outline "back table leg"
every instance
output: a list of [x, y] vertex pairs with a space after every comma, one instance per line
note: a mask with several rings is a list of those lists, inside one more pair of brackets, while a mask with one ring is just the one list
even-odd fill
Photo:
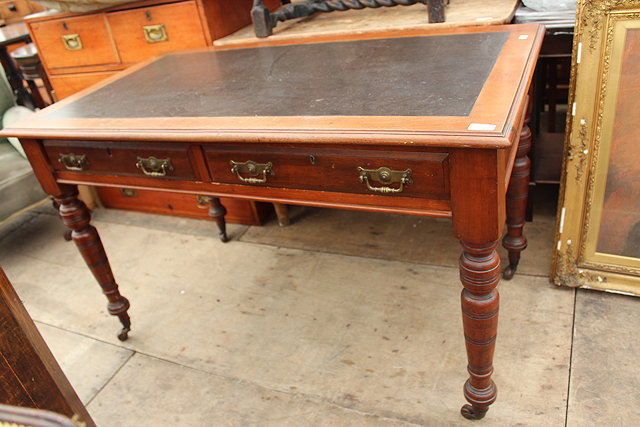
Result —
[[123, 326], [117, 337], [122, 341], [127, 340], [131, 322], [127, 311], [130, 305], [128, 300], [120, 294], [114, 278], [103, 246], [96, 229], [90, 223], [90, 212], [82, 201], [78, 199], [77, 186], [65, 186], [66, 192], [54, 197], [59, 207], [59, 213], [64, 224], [72, 231], [71, 236], [91, 271], [101, 287], [108, 300], [108, 313], [118, 317]]
[[[521, 253], [527, 246], [527, 240], [523, 233], [523, 229], [526, 221], [526, 210], [528, 198], [529, 188], [530, 171], [531, 163], [528, 155], [531, 148], [532, 138], [532, 134], [528, 124], [530, 120], [530, 114], [527, 114], [522, 130], [515, 160], [512, 171], [507, 193], [506, 211], [507, 221], [507, 233], [503, 239], [503, 247], [508, 250], [509, 264], [503, 271], [503, 278], [508, 281], [513, 277], [517, 269]], [[531, 111], [531, 107], [527, 110]]]
[[225, 216], [227, 212], [225, 207], [223, 206], [218, 197], [210, 197], [209, 216], [213, 218], [216, 222], [219, 229], [219, 237], [222, 242], [225, 243], [229, 241], [226, 231], [226, 225]]

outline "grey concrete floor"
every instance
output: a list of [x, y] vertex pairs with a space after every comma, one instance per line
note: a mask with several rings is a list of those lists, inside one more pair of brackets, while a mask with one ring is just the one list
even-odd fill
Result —
[[118, 322], [106, 313], [106, 301], [73, 244], [62, 240], [63, 227], [50, 206], [39, 207], [0, 227], [0, 265], [4, 268], [51, 349], [99, 426], [217, 425], [350, 426], [422, 425], [541, 426], [637, 425], [640, 418], [640, 345], [636, 337], [640, 322], [640, 300], [624, 296], [555, 287], [548, 280], [554, 223], [553, 196], [537, 199], [535, 219], [525, 227], [530, 242], [517, 277], [500, 285], [501, 313], [494, 377], [499, 389], [498, 399], [483, 421], [469, 422], [459, 416], [466, 361], [459, 309], [458, 244], [452, 237], [450, 222], [430, 219], [301, 207], [291, 208], [292, 226], [280, 229], [274, 220], [262, 227], [229, 226], [232, 242], [221, 244], [211, 222], [99, 209], [94, 212], [94, 223], [101, 235], [122, 293], [130, 299], [133, 328], [128, 342], [117, 341]]

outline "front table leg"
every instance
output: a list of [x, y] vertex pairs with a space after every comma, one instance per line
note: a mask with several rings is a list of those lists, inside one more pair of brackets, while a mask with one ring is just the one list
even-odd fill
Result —
[[117, 337], [122, 341], [127, 340], [131, 322], [127, 311], [130, 306], [129, 301], [119, 293], [118, 286], [114, 278], [103, 246], [96, 229], [90, 223], [90, 212], [82, 201], [78, 199], [77, 186], [68, 186], [69, 191], [54, 198], [59, 207], [59, 213], [63, 222], [71, 231], [71, 236], [91, 271], [101, 287], [108, 300], [108, 313], [118, 317], [123, 326]]
[[528, 155], [531, 148], [532, 134], [528, 124], [529, 118], [528, 115], [522, 130], [507, 192], [506, 214], [507, 218], [507, 233], [503, 240], [503, 247], [508, 250], [509, 265], [503, 270], [503, 279], [510, 280], [516, 272], [522, 251], [527, 247], [527, 240], [523, 233], [524, 226], [526, 221], [526, 209], [529, 189], [530, 169], [531, 164]]
[[491, 243], [487, 245], [476, 245], [462, 241], [463, 250], [459, 264], [461, 281], [464, 287], [461, 297], [464, 333], [468, 359], [468, 367], [469, 377], [464, 386], [464, 396], [470, 404], [464, 405], [461, 410], [462, 415], [468, 419], [479, 419], [483, 418], [491, 404], [495, 401], [497, 393], [496, 387], [491, 378], [493, 371], [492, 364], [497, 333], [499, 302], [499, 295], [496, 287], [500, 279], [500, 258], [496, 251], [497, 241]]
[[219, 234], [220, 240], [224, 243], [229, 241], [226, 231], [226, 225], [225, 216], [227, 212], [225, 207], [221, 203], [219, 197], [210, 197], [209, 216], [213, 218], [216, 222], [219, 229]]

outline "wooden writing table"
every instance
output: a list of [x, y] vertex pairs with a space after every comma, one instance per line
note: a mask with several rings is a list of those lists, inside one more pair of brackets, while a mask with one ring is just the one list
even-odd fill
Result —
[[118, 338], [125, 340], [130, 327], [129, 302], [120, 294], [96, 230], [90, 224], [90, 213], [77, 197], [76, 184], [162, 190], [211, 196], [211, 215], [217, 218], [222, 240], [226, 240], [223, 208], [216, 197], [222, 196], [308, 205], [452, 218], [455, 236], [461, 243], [462, 312], [470, 378], [463, 389], [469, 403], [461, 412], [468, 418], [482, 418], [495, 399], [496, 389], [491, 377], [498, 316], [500, 261], [495, 250], [507, 219], [508, 233], [503, 242], [511, 254], [506, 276], [512, 276], [526, 241], [522, 234], [529, 172], [528, 149], [531, 135], [524, 123], [528, 90], [544, 30], [532, 24], [410, 33], [402, 35], [360, 36], [358, 40], [219, 51], [193, 51], [164, 56], [139, 65], [95, 87], [88, 89], [2, 131], [3, 135], [19, 137], [44, 190], [55, 197], [64, 223], [73, 230], [72, 236], [107, 297], [109, 313], [118, 316], [124, 327]]

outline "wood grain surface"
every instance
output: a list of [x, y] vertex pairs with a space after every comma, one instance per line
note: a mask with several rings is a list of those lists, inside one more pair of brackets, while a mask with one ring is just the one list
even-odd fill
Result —
[[49, 410], [71, 417], [75, 415], [89, 427], [95, 425], [91, 418], [53, 356], [1, 267], [0, 269], [0, 346], [0, 401], [4, 404]]

